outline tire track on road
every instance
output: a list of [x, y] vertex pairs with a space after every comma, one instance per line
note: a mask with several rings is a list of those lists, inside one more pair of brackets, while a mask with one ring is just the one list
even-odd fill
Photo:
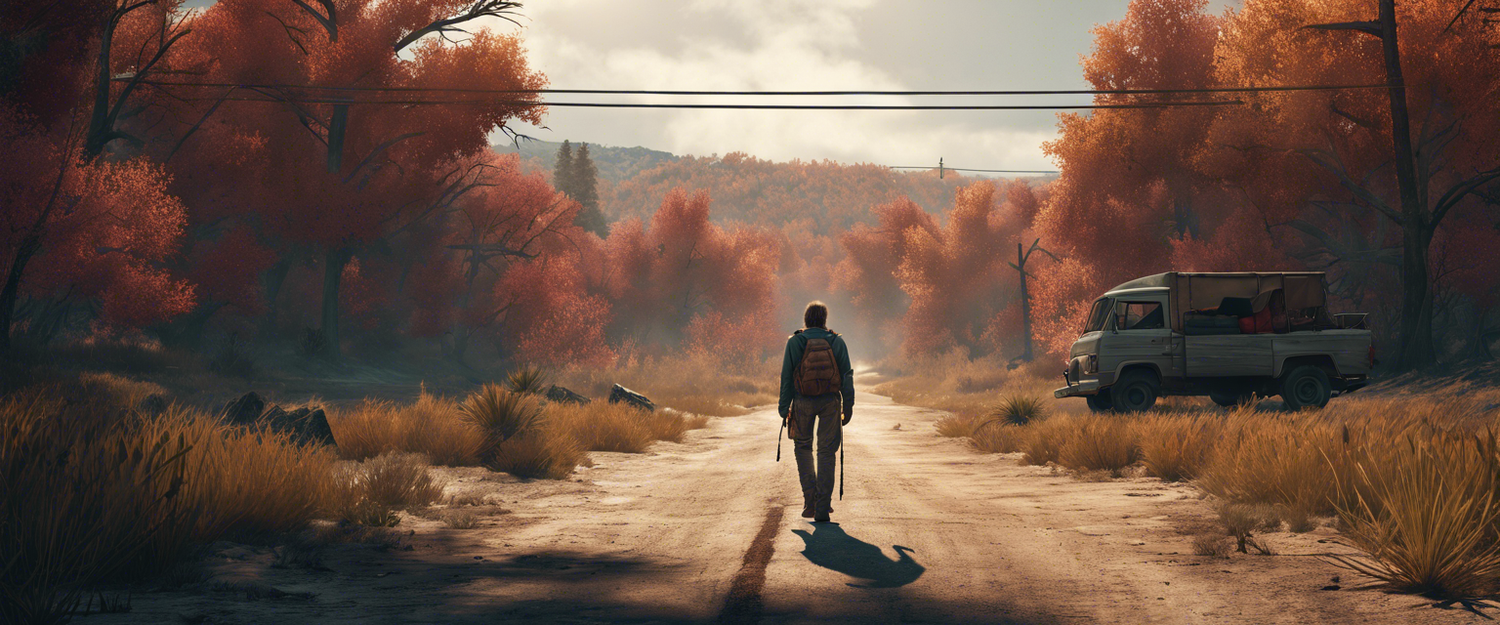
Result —
[[784, 513], [785, 506], [772, 506], [767, 512], [764, 522], [744, 556], [741, 569], [733, 578], [729, 592], [718, 618], [717, 623], [732, 625], [744, 625], [758, 623], [763, 613], [764, 607], [762, 596], [766, 579], [766, 569], [774, 554], [774, 540], [779, 530]]

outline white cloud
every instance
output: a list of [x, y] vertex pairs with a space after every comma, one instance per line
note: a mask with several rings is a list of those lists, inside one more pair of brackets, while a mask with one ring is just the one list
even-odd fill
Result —
[[[915, 88], [889, 68], [875, 65], [869, 52], [895, 42], [861, 40], [860, 19], [908, 19], [902, 15], [885, 16], [875, 0], [775, 0], [753, 3], [736, 0], [693, 0], [689, 2], [596, 2], [588, 0], [555, 0], [527, 5], [529, 22], [523, 33], [533, 66], [548, 74], [554, 88], [644, 88], [698, 90], [898, 90]], [[899, 165], [934, 165], [941, 156], [949, 166], [978, 168], [1051, 169], [1054, 165], [1041, 154], [1040, 144], [1054, 136], [1050, 121], [1033, 115], [1020, 124], [1007, 112], [773, 111], [578, 109], [555, 107], [548, 112], [547, 129], [528, 134], [551, 140], [568, 139], [613, 145], [640, 145], [679, 153], [703, 155], [739, 151], [774, 160], [819, 159]], [[898, 98], [851, 97], [838, 102], [867, 104], [940, 103], [956, 100]], [[831, 103], [830, 99], [778, 98], [777, 103]], [[556, 96], [557, 100], [600, 96]], [[654, 96], [624, 99], [662, 101]], [[955, 88], [923, 84], [920, 88]]]

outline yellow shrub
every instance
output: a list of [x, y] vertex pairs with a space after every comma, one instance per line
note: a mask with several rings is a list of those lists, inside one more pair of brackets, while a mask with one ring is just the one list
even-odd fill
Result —
[[330, 422], [341, 456], [347, 459], [362, 460], [395, 451], [421, 454], [435, 464], [447, 466], [477, 466], [486, 443], [483, 431], [464, 419], [456, 402], [423, 392], [413, 404], [405, 405], [376, 401], [367, 401], [351, 410], [335, 412]]
[[1107, 471], [1116, 476], [1140, 459], [1140, 449], [1137, 443], [1136, 431], [1127, 417], [1111, 414], [1074, 417], [1060, 419], [1072, 427], [1064, 431], [1064, 442], [1059, 453], [1058, 463], [1080, 472]]

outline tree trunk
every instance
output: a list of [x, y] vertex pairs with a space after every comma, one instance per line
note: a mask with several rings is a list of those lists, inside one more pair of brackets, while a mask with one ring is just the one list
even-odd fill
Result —
[[288, 257], [284, 256], [264, 273], [264, 299], [266, 307], [266, 311], [261, 321], [260, 334], [263, 339], [272, 339], [278, 330], [279, 316], [277, 301], [292, 264]]
[[1018, 256], [1017, 265], [1019, 273], [1019, 286], [1021, 306], [1021, 312], [1023, 320], [1024, 349], [1021, 359], [1029, 363], [1033, 359], [1032, 326], [1030, 316], [1030, 310], [1027, 283], [1027, 276], [1024, 269], [1026, 258], [1022, 251], [1022, 244], [1018, 242], [1017, 247]]
[[1403, 232], [1401, 348], [1397, 365], [1402, 371], [1430, 366], [1435, 361], [1431, 324], [1432, 304], [1429, 289], [1428, 266], [1428, 251], [1433, 229], [1417, 184], [1408, 107], [1400, 58], [1399, 42], [1394, 0], [1379, 0], [1379, 19], [1387, 77], [1392, 127], [1393, 146], [1403, 221]]
[[323, 293], [321, 323], [321, 329], [325, 343], [324, 348], [324, 355], [335, 362], [341, 358], [339, 323], [339, 291], [342, 273], [353, 254], [346, 248], [328, 250], [325, 255], [325, 270], [323, 284]]
[[40, 237], [33, 234], [22, 240], [11, 263], [3, 289], [0, 293], [0, 354], [8, 353], [11, 348], [11, 328], [14, 321], [14, 313], [19, 297], [19, 290], [26, 265], [40, 247]]
[[201, 346], [203, 333], [209, 320], [221, 309], [227, 305], [225, 302], [210, 301], [199, 303], [193, 311], [164, 325], [158, 327], [158, 335], [166, 345], [196, 349]]
[[104, 26], [101, 30], [94, 88], [95, 94], [89, 130], [85, 143], [85, 154], [91, 158], [102, 153], [104, 146], [108, 143], [112, 129], [108, 124], [109, 98], [112, 86], [112, 70], [110, 60], [115, 19], [112, 15], [105, 18]]

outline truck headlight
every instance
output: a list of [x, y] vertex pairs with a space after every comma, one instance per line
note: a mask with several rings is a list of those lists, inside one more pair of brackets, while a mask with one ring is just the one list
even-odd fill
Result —
[[1098, 369], [1097, 355], [1091, 354], [1086, 357], [1086, 362], [1085, 369], [1087, 373], [1097, 373]]

